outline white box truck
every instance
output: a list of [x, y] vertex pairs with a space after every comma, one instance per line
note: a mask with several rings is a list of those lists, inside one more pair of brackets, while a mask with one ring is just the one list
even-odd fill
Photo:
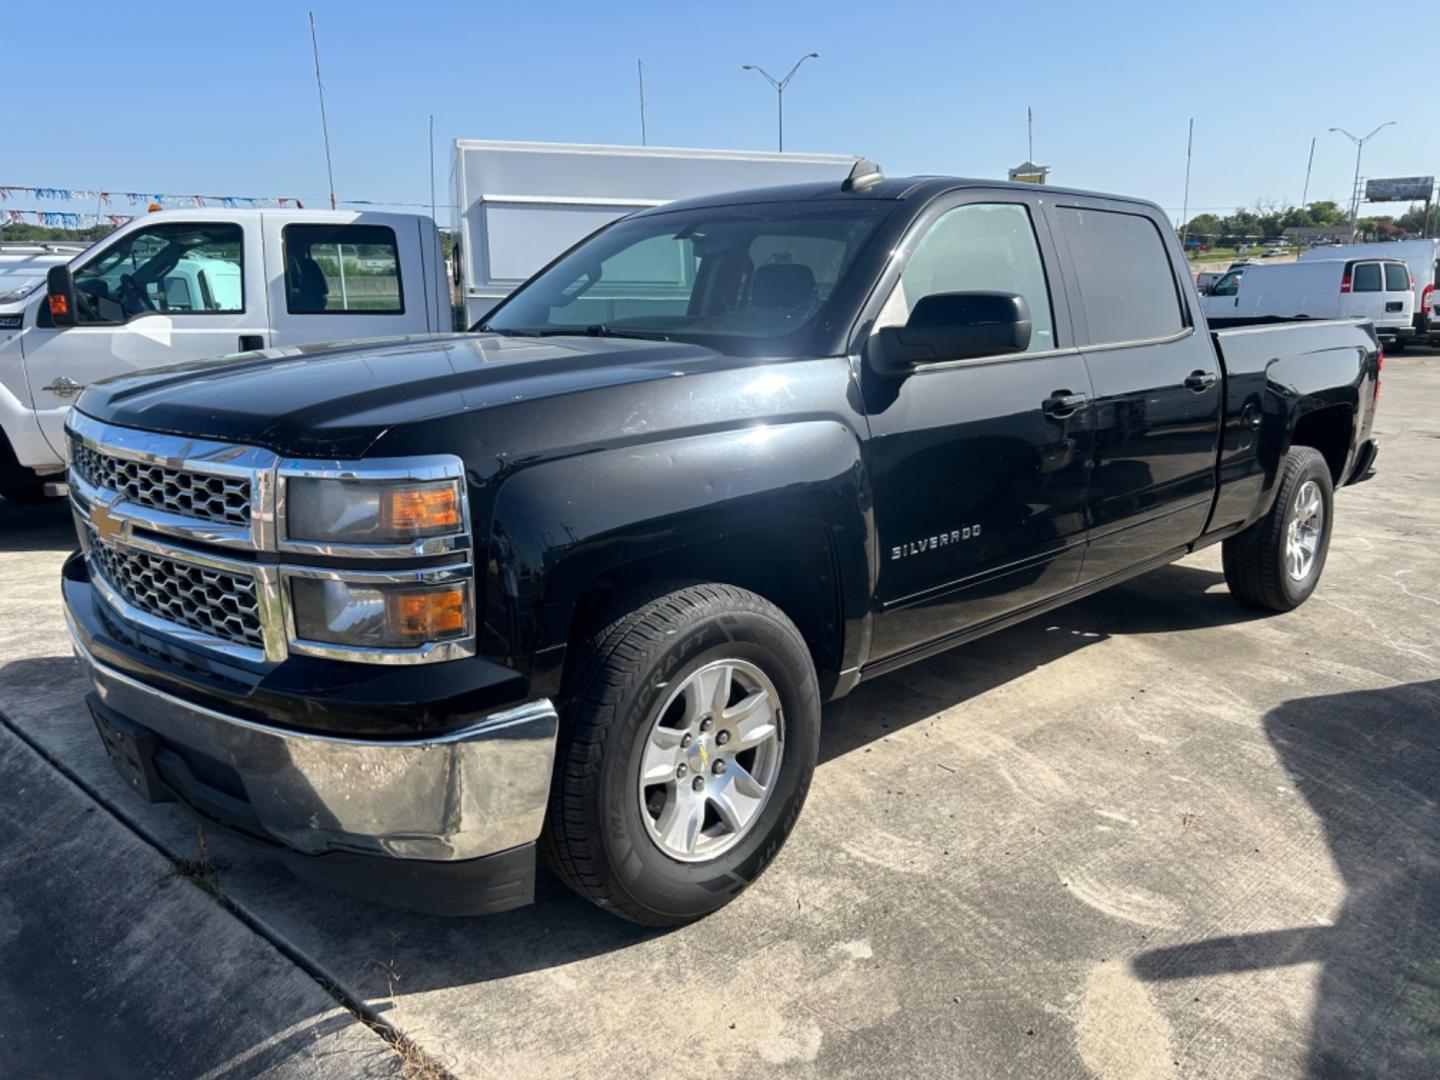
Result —
[[846, 178], [858, 155], [822, 155], [673, 148], [455, 140], [452, 167], [455, 203], [459, 210], [456, 265], [467, 327], [475, 324], [517, 286], [558, 255], [599, 228], [628, 213], [675, 200], [749, 188]]
[[[28, 251], [8, 261], [0, 301], [0, 496], [22, 500], [44, 498], [46, 478], [64, 470], [63, 423], [72, 400], [92, 381], [139, 369], [263, 348], [295, 347], [365, 338], [447, 332], [454, 327], [450, 291], [437, 228], [429, 216], [370, 212], [206, 208], [143, 214], [65, 263], [65, 253]], [[636, 209], [681, 198], [809, 180], [845, 178], [855, 156], [461, 141], [455, 145], [460, 249], [454, 262], [468, 327], [537, 269], [594, 230]]]

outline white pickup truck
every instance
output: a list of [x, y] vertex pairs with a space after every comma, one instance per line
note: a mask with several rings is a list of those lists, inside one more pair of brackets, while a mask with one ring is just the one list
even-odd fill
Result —
[[341, 211], [198, 209], [158, 212], [136, 218], [67, 263], [48, 268], [70, 279], [74, 312], [52, 315], [53, 291], [42, 277], [9, 288], [0, 307], [0, 496], [22, 500], [43, 498], [45, 478], [64, 469], [63, 423], [70, 404], [84, 386], [99, 379], [159, 365], [262, 348], [450, 331], [451, 303], [438, 231], [429, 216]]

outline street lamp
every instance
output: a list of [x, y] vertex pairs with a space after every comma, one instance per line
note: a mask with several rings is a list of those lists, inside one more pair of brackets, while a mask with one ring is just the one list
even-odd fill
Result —
[[1355, 135], [1342, 128], [1332, 127], [1328, 130], [1332, 133], [1341, 133], [1355, 143], [1357, 150], [1354, 185], [1352, 197], [1352, 211], [1350, 221], [1350, 237], [1352, 244], [1355, 240], [1358, 211], [1360, 200], [1359, 181], [1361, 165], [1361, 158], [1364, 144], [1386, 127], [1393, 125], [1398, 122], [1393, 120], [1381, 125], [1362, 138]]
[[782, 79], [777, 80], [762, 68], [757, 65], [746, 64], [742, 66], [742, 70], [756, 71], [777, 91], [778, 149], [783, 153], [783, 94], [786, 88], [800, 67], [807, 59], [814, 58], [818, 59], [820, 55], [817, 51], [803, 55]]

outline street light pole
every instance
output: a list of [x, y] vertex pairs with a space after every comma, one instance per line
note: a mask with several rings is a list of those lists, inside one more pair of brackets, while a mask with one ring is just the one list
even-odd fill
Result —
[[1359, 184], [1363, 146], [1381, 130], [1398, 122], [1393, 120], [1379, 126], [1363, 137], [1358, 137], [1342, 128], [1332, 126], [1328, 131], [1341, 133], [1355, 143], [1357, 150], [1354, 184], [1352, 195], [1352, 210], [1350, 218], [1350, 237], [1352, 244], [1355, 240], [1360, 196]]
[[777, 80], [760, 66], [749, 64], [742, 65], [742, 70], [755, 71], [763, 77], [777, 92], [777, 143], [779, 151], [783, 153], [783, 92], [806, 59], [821, 57], [817, 51], [803, 55], [782, 79]]

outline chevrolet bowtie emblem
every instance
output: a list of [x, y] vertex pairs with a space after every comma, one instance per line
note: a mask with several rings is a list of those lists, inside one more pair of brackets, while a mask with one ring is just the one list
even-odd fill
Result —
[[131, 527], [129, 520], [113, 515], [109, 507], [98, 503], [91, 508], [90, 522], [99, 537], [106, 540], [118, 539], [123, 541], [129, 538]]

